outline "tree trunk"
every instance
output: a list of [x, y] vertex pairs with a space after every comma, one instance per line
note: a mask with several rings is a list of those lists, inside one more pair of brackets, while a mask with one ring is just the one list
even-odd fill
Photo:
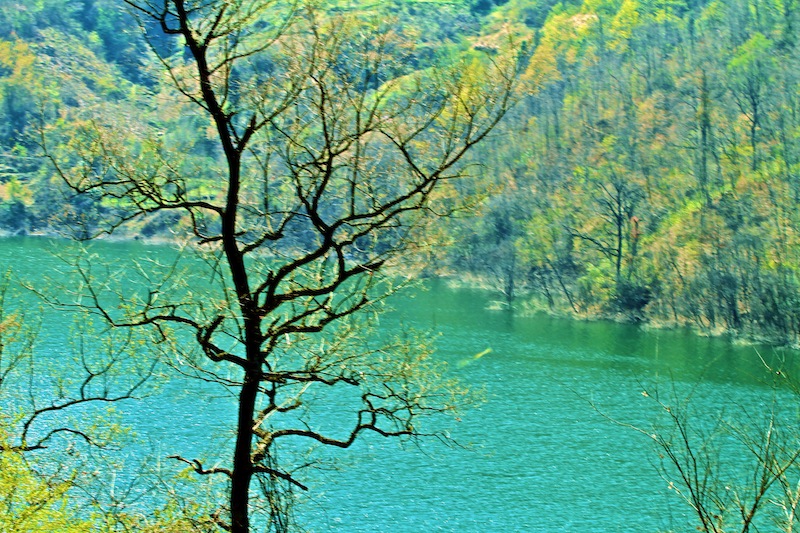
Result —
[[253, 467], [251, 457], [251, 450], [256, 397], [257, 397], [259, 381], [257, 372], [249, 371], [246, 375], [239, 396], [239, 408], [237, 424], [237, 438], [234, 453], [230, 495], [231, 533], [249, 533], [249, 489], [253, 474]]

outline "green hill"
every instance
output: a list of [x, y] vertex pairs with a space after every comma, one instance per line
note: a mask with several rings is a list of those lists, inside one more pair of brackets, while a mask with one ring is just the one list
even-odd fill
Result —
[[[449, 221], [447, 235], [459, 244], [437, 258], [436, 270], [481, 280], [502, 294], [509, 305], [588, 317], [604, 316], [652, 323], [689, 325], [710, 333], [726, 332], [794, 345], [800, 341], [800, 211], [796, 208], [800, 194], [800, 3], [796, 0], [594, 0], [558, 2], [551, 0], [463, 1], [330, 2], [330, 10], [370, 11], [393, 18], [397, 30], [415, 35], [418, 44], [395, 75], [429, 67], [451, 54], [488, 53], [509, 42], [520, 48], [523, 58], [518, 106], [473, 159], [475, 178], [458, 189], [482, 199], [477, 212]], [[0, 0], [0, 227], [10, 233], [63, 232], [84, 235], [115, 205], [70, 194], [41, 155], [41, 128], [49, 128], [48, 142], [85, 150], [87, 124], [76, 120], [76, 109], [108, 107], [106, 118], [124, 133], [131, 115], [165, 130], [165, 145], [185, 155], [186, 167], [212, 169], [218, 162], [218, 149], [186, 105], [164, 91], [165, 81], [149, 47], [180, 55], [181, 46], [166, 35], [146, 41], [122, 2], [108, 0], [14, 2]], [[182, 230], [181, 220], [152, 217], [128, 230], [149, 237]], [[197, 176], [197, 194], [215, 194], [213, 178]]]

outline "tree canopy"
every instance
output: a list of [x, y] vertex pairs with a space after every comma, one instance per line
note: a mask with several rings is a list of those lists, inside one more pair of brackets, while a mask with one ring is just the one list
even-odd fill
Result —
[[[484, 211], [449, 225], [449, 236], [466, 246], [440, 251], [439, 270], [475, 275], [497, 288], [510, 303], [554, 312], [690, 325], [707, 332], [724, 332], [788, 343], [796, 342], [800, 322], [795, 314], [798, 289], [794, 240], [797, 158], [797, 7], [795, 1], [631, 1], [509, 2], [392, 2], [383, 7], [393, 18], [380, 29], [414, 41], [414, 47], [399, 52], [384, 72], [362, 81], [376, 89], [391, 79], [400, 90], [403, 78], [459, 55], [496, 52], [510, 37], [523, 49], [525, 86], [518, 93], [520, 103], [499, 134], [474, 152], [481, 176], [458, 193], [482, 192]], [[212, 169], [221, 156], [210, 126], [167, 92], [152, 50], [175, 60], [181, 44], [152, 20], [141, 20], [148, 39], [126, 20], [126, 8], [116, 1], [73, 2], [63, 11], [40, 1], [20, 10], [12, 2], [0, 6], [4, 22], [0, 120], [0, 224], [10, 232], [54, 232], [77, 225], [87, 228], [116, 208], [111, 201], [70, 193], [35, 156], [38, 145], [31, 126], [89, 101], [117, 108], [115, 120], [147, 115], [165, 131], [160, 147], [128, 145], [127, 150], [181, 150], [185, 166]], [[130, 234], [149, 236], [192, 230], [188, 216], [148, 216], [127, 227]], [[374, 14], [374, 5], [333, 3], [325, 8], [339, 14]], [[242, 77], [240, 90], [229, 95], [227, 105], [240, 104], [248, 94]], [[281, 65], [252, 63], [247, 67], [264, 75]], [[192, 185], [198, 199], [206, 194], [201, 172]], [[338, 71], [336, 83], [354, 81]], [[53, 76], [41, 80], [34, 73], [48, 70]], [[75, 141], [65, 126], [63, 144]]]

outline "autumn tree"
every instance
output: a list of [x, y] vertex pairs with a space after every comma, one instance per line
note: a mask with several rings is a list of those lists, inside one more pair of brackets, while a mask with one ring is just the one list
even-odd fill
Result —
[[[392, 278], [413, 272], [413, 257], [427, 247], [426, 226], [432, 217], [448, 215], [461, 205], [450, 184], [464, 174], [463, 156], [487, 136], [509, 108], [516, 69], [512, 55], [466, 53], [443, 66], [420, 72], [410, 71], [405, 60], [414, 54], [414, 32], [381, 21], [381, 13], [329, 13], [306, 5], [269, 0], [126, 0], [147, 38], [169, 84], [159, 90], [206, 127], [197, 133], [210, 139], [205, 157], [195, 160], [159, 125], [156, 114], [141, 113], [142, 121], [106, 105], [70, 108], [70, 141], [53, 147], [45, 130], [41, 142], [58, 173], [74, 191], [100, 199], [106, 207], [104, 223], [96, 233], [113, 232], [138, 219], [178, 212], [194, 237], [198, 253], [207, 255], [207, 286], [167, 290], [182, 283], [174, 270], [117, 299], [95, 288], [88, 275], [81, 301], [115, 328], [144, 328], [151, 332], [154, 345], [191, 364], [194, 375], [223, 384], [235, 393], [238, 415], [232, 423], [236, 436], [228, 465], [208, 466], [195, 457], [176, 457], [200, 475], [223, 476], [229, 485], [229, 502], [217, 515], [221, 528], [243, 533], [256, 526], [282, 532], [290, 527], [289, 498], [293, 490], [308, 488], [291, 462], [280, 462], [279, 444], [295, 449], [299, 441], [347, 449], [364, 433], [413, 438], [427, 433], [419, 418], [451, 411], [462, 392], [443, 377], [427, 349], [402, 338], [377, 346], [363, 335], [364, 321], [392, 289]], [[304, 399], [326, 387], [348, 401], [349, 411], [337, 413], [343, 427], [326, 428], [314, 419], [315, 407]], [[173, 47], [164, 47], [163, 34], [172, 38]], [[255, 498], [255, 487], [261, 487], [263, 498]]]

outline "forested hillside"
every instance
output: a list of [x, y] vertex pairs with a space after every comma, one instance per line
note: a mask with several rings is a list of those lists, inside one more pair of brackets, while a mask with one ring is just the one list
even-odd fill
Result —
[[[152, 52], [183, 54], [179, 41], [154, 31], [146, 41], [129, 7], [122, 0], [94, 0], [21, 2], [0, 0], [0, 227], [13, 233], [64, 232], [92, 233], [96, 224], [113, 205], [91, 201], [91, 195], [76, 196], [64, 187], [42, 154], [43, 129], [49, 129], [49, 142], [82, 150], [88, 123], [81, 120], [85, 109], [105, 108], [108, 123], [119, 126], [121, 143], [133, 116], [143, 124], [164, 131], [165, 145], [186, 154], [186, 165], [212, 166], [220, 161], [220, 150], [206, 133], [211, 124], [200, 123], [178, 95], [165, 92], [170, 84]], [[396, 76], [433, 65], [442, 54], [457, 54], [470, 48], [469, 37], [479, 34], [479, 16], [491, 7], [491, 3], [398, 2], [389, 8], [399, 32], [414, 36], [418, 46], [404, 56], [404, 64], [397, 65]], [[180, 232], [174, 220], [150, 220], [137, 230], [143, 236], [154, 236], [169, 230]], [[331, 2], [330, 11], [371, 11], [370, 5]]]
[[[800, 180], [800, 54], [797, 48], [800, 8], [797, 1], [601, 1], [554, 5], [540, 31], [515, 29], [535, 43], [524, 76], [528, 86], [515, 115], [485, 157], [484, 178], [501, 191], [490, 198], [481, 216], [460, 227], [462, 245], [453, 253], [457, 269], [469, 269], [491, 279], [509, 300], [522, 299], [520, 288], [536, 292], [536, 305], [586, 316], [613, 315], [662, 323], [687, 323], [709, 332], [727, 331], [796, 343], [800, 332], [800, 248], [798, 242]], [[497, 10], [492, 20], [522, 21], [519, 6], [511, 3]]]
[[[800, 341], [800, 236], [800, 174], [800, 2], [796, 0], [576, 0], [560, 2], [549, 0], [473, 0], [451, 3], [400, 1], [392, 3], [396, 31], [415, 35], [418, 45], [397, 68], [396, 76], [435, 64], [441, 56], [491, 50], [509, 40], [523, 50], [519, 103], [473, 158], [476, 180], [461, 187], [482, 200], [474, 213], [451, 220], [447, 230], [454, 245], [436, 266], [459, 277], [481, 280], [504, 294], [508, 304], [588, 317], [612, 316], [661, 324], [688, 324], [709, 332], [725, 332], [789, 343]], [[46, 127], [64, 148], [85, 149], [87, 127], [70, 112], [88, 104], [108, 107], [107, 120], [120, 126], [119, 143], [124, 143], [133, 118], [164, 130], [164, 144], [185, 155], [186, 168], [213, 168], [220, 160], [219, 148], [204, 133], [210, 124], [200, 123], [163, 89], [166, 81], [121, 1], [105, 0], [17, 2], [2, 0], [0, 12], [0, 225], [10, 233], [90, 232], [114, 204], [71, 194], [41, 156], [39, 131]], [[147, 237], [179, 233], [186, 221], [162, 217], [145, 218], [133, 231]], [[182, 53], [179, 44], [166, 38], [148, 44], [166, 52]], [[341, 2], [330, 9], [370, 9], [367, 4]], [[209, 184], [198, 177], [198, 191]]]

